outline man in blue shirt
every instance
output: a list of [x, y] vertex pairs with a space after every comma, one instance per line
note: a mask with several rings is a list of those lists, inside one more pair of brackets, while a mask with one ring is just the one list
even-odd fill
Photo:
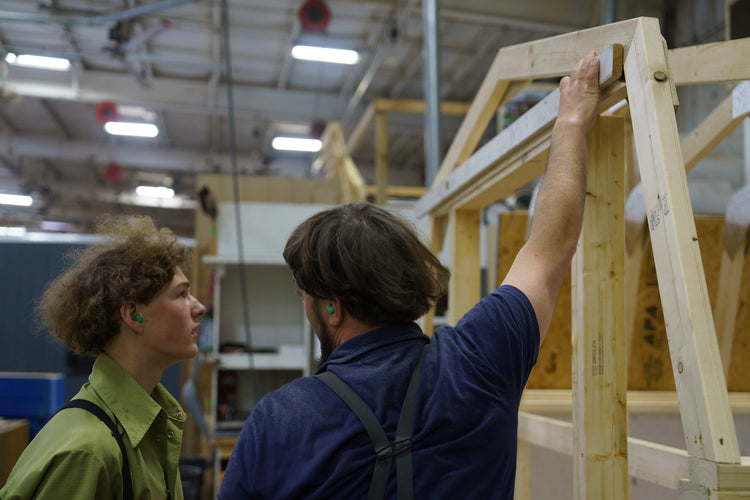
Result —
[[547, 170], [538, 197], [530, 235], [499, 289], [480, 300], [454, 327], [439, 327], [431, 338], [423, 334], [415, 322], [446, 291], [448, 272], [401, 219], [380, 208], [365, 204], [348, 205], [321, 212], [301, 224], [290, 237], [283, 255], [296, 281], [308, 320], [321, 342], [322, 362], [315, 377], [303, 377], [265, 396], [254, 408], [240, 435], [223, 478], [219, 499], [326, 499], [393, 498], [466, 499], [513, 498], [518, 411], [521, 395], [548, 326], [561, 284], [569, 268], [581, 230], [586, 183], [586, 134], [596, 119], [599, 100], [598, 74], [599, 62], [593, 52], [577, 63], [571, 75], [561, 80], [559, 113], [553, 131]]

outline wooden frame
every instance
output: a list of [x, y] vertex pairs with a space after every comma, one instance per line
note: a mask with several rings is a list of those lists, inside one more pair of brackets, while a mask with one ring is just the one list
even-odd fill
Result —
[[[346, 144], [347, 155], [351, 155], [357, 148], [373, 121], [375, 121], [375, 186], [368, 194], [374, 194], [376, 203], [384, 205], [390, 195], [405, 195], [418, 197], [425, 194], [424, 188], [409, 188], [388, 186], [388, 114], [395, 113], [424, 114], [427, 107], [423, 100], [395, 100], [382, 98], [374, 100], [365, 111], [359, 122], [355, 126]], [[440, 104], [442, 114], [451, 115], [465, 115], [471, 106], [467, 103], [447, 101]]]
[[[642, 183], [642, 217], [633, 219], [638, 226], [647, 220], [669, 341], [686, 449], [682, 450], [627, 437], [624, 369], [627, 353], [622, 332], [626, 318], [624, 268], [625, 223], [612, 234], [612, 220], [624, 220], [624, 193], [611, 190], [613, 183], [624, 189], [625, 134], [622, 119], [604, 116], [589, 138], [589, 149], [595, 152], [589, 165], [589, 189], [611, 203], [587, 203], [584, 228], [574, 264], [573, 334], [579, 375], [574, 387], [573, 424], [524, 413], [519, 416], [519, 496], [524, 492], [524, 475], [528, 473], [526, 441], [574, 455], [575, 498], [628, 498], [628, 473], [679, 490], [681, 498], [722, 499], [750, 498], [750, 456], [741, 458], [705, 281], [685, 175], [687, 163], [691, 166], [740, 121], [732, 101], [732, 118], [726, 121], [727, 109], [718, 110], [680, 144], [674, 111], [677, 102], [676, 85], [750, 79], [750, 68], [744, 55], [748, 39], [668, 51], [655, 18], [639, 18], [500, 49], [452, 144], [431, 189], [415, 206], [418, 214], [429, 215], [433, 249], [439, 249], [446, 234], [450, 238], [452, 282], [449, 293], [449, 321], [454, 322], [478, 300], [480, 266], [477, 238], [480, 210], [509, 194], [544, 171], [558, 96], [551, 95], [476, 152], [478, 140], [498, 106], [508, 100], [508, 95], [532, 79], [566, 75], [577, 61], [593, 49], [601, 54], [622, 45], [624, 79], [603, 88], [602, 113], [623, 97], [628, 100], [633, 137]], [[602, 73], [617, 74], [618, 58], [602, 58]], [[607, 338], [595, 332], [608, 328], [621, 332]], [[613, 279], [590, 276], [614, 269]], [[596, 244], [606, 238], [611, 245]]]
[[[359, 170], [351, 157], [350, 143], [346, 143], [340, 122], [334, 121], [328, 123], [321, 138], [322, 146], [319, 154], [314, 161], [311, 168], [313, 175], [322, 170], [329, 176], [338, 180], [342, 191], [342, 202], [347, 203], [363, 201], [369, 196], [376, 198], [381, 205], [389, 197], [419, 198], [427, 192], [427, 188], [420, 186], [387, 186], [387, 163], [385, 154], [378, 154], [377, 159], [378, 167], [376, 171], [378, 178], [378, 183], [374, 186], [366, 184]], [[357, 143], [361, 140], [361, 135], [375, 115], [366, 113], [359, 125], [366, 125], [358, 134]], [[404, 101], [407, 110], [418, 106], [419, 101]], [[387, 151], [387, 142], [378, 146], [378, 153]], [[386, 121], [378, 114], [378, 124], [385, 127]], [[378, 135], [379, 140], [387, 135], [382, 130]], [[371, 106], [368, 110], [376, 108]], [[392, 103], [398, 101], [386, 101]]]
[[364, 180], [350, 155], [344, 139], [342, 128], [340, 122], [334, 121], [327, 124], [321, 139], [322, 145], [319, 155], [314, 161], [311, 169], [313, 174], [323, 169], [329, 177], [337, 178], [341, 184], [343, 202], [347, 203], [365, 200], [366, 194], [366, 188]]

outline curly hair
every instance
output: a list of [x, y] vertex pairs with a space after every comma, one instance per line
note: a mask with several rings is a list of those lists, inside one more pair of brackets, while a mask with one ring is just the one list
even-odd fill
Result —
[[66, 257], [71, 263], [68, 270], [48, 285], [37, 306], [37, 312], [43, 326], [56, 338], [77, 354], [93, 356], [102, 352], [106, 344], [119, 332], [121, 323], [120, 308], [126, 301], [148, 304], [162, 288], [173, 279], [177, 266], [187, 272], [190, 256], [189, 250], [179, 242], [175, 234], [167, 228], [158, 229], [148, 216], [102, 218], [97, 221], [97, 232], [107, 235], [102, 242], [90, 245], [84, 249], [70, 252]]
[[338, 298], [354, 318], [375, 324], [385, 324], [414, 321], [427, 312], [434, 303], [446, 293], [450, 273], [420, 240], [409, 222], [401, 217], [375, 205], [366, 203], [354, 203], [326, 210], [312, 216], [297, 227], [288, 239], [283, 255], [299, 287], [311, 296], [324, 299]]

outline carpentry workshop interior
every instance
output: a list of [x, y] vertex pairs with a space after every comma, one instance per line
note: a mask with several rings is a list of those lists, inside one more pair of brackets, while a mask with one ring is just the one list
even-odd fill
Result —
[[592, 50], [599, 54], [601, 101], [596, 125], [587, 133], [588, 174], [582, 234], [520, 404], [514, 499], [750, 499], [750, 0], [323, 0], [5, 0], [0, 5], [0, 259], [0, 451], [0, 488], [30, 441], [88, 379], [95, 359], [73, 353], [41, 327], [35, 309], [45, 287], [66, 269], [67, 254], [102, 241], [93, 224], [100, 215], [147, 215], [191, 249], [190, 291], [207, 308], [200, 322], [197, 356], [168, 366], [160, 381], [187, 413], [178, 465], [185, 499], [216, 499], [233, 447], [252, 408], [265, 394], [316, 372], [322, 351], [282, 254], [289, 235], [307, 217], [338, 204], [368, 201], [405, 217], [451, 274], [448, 292], [418, 323], [427, 336], [442, 325], [452, 325], [500, 284], [527, 238], [560, 100], [560, 81]]

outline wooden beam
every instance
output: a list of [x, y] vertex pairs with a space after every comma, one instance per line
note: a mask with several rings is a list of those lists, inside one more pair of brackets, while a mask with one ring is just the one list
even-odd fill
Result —
[[[504, 88], [503, 93], [496, 106], [494, 106], [495, 110], [491, 115], [489, 111], [493, 106], [487, 108], [486, 115], [482, 114], [469, 132], [470, 134], [462, 149], [452, 151], [453, 143], [446, 154], [436, 179], [443, 178], [451, 172], [447, 169], [447, 165], [453, 165], [453, 170], [464, 162], [471, 156], [490, 121], [497, 111], [510, 102], [513, 98], [530, 84], [533, 80], [520, 80], [518, 81], [509, 81], [507, 86], [500, 85], [498, 88]], [[454, 141], [461, 145], [458, 134], [462, 134], [460, 128]], [[443, 171], [443, 165], [446, 165], [445, 173], [441, 174]]]
[[750, 79], [750, 59], [746, 56], [750, 51], [750, 38], [725, 41], [673, 49], [669, 50], [669, 62], [672, 69], [672, 77], [677, 85], [688, 85], [735, 81]]
[[[680, 479], [688, 477], [690, 470], [688, 453], [683, 450], [630, 437], [628, 441], [628, 474], [633, 477], [646, 480], [673, 489], [677, 489]], [[519, 440], [567, 455], [573, 455], [573, 427], [571, 423], [543, 416], [519, 412], [518, 433]]]
[[448, 302], [448, 320], [450, 325], [455, 325], [460, 318], [480, 300], [480, 210], [453, 210], [449, 217], [447, 237], [450, 245], [449, 252], [451, 277], [449, 285]]
[[360, 172], [349, 155], [347, 154], [344, 158], [340, 159], [337, 170], [341, 178], [344, 197], [346, 202], [358, 202], [365, 201], [366, 197], [365, 184]]
[[[397, 186], [389, 185], [386, 189], [387, 197], [408, 198], [419, 198], [427, 193], [427, 188], [423, 186]], [[371, 185], [366, 185], [365, 189], [367, 196], [375, 196], [377, 190], [377, 186]]]
[[573, 388], [578, 397], [573, 407], [573, 471], [574, 496], [578, 499], [630, 499], [627, 458], [626, 366], [624, 266], [625, 262], [624, 192], [625, 172], [625, 119], [617, 116], [601, 116], [587, 136], [589, 165], [587, 178], [586, 201], [582, 232], [572, 265], [571, 293], [572, 297]]
[[659, 285], [687, 448], [691, 455], [721, 462], [734, 463], [739, 462], [739, 450], [722, 370], [692, 210], [689, 197], [674, 111], [667, 59], [657, 19], [643, 18], [638, 25], [625, 61], [625, 72], [636, 147]]
[[[427, 235], [431, 251], [437, 258], [442, 251], [445, 236], [447, 232], [447, 218], [430, 218], [428, 222]], [[430, 336], [434, 333], [434, 321], [436, 310], [436, 304], [434, 304], [422, 319], [422, 328], [424, 333]]]
[[486, 257], [486, 275], [485, 286], [482, 292], [482, 296], [490, 293], [496, 289], [502, 281], [497, 281], [500, 241], [499, 212], [494, 220], [489, 220], [488, 213], [486, 213], [484, 226], [485, 232], [485, 243], [484, 250]]
[[[572, 397], [571, 390], [525, 389], [519, 411], [530, 413], [570, 413], [572, 408]], [[676, 392], [664, 391], [627, 391], [627, 410], [629, 414], [679, 414], [679, 406]], [[745, 415], [750, 414], [750, 393], [729, 393], [730, 406], [734, 415]]]
[[514, 493], [514, 500], [530, 500], [530, 463], [529, 446], [528, 442], [519, 440], [517, 443], [517, 450], [516, 471]]
[[506, 80], [500, 80], [498, 75], [502, 69], [498, 54], [488, 73], [480, 87], [446, 154], [436, 175], [433, 185], [434, 186], [446, 177], [467, 157], [473, 152], [487, 126], [497, 110], [504, 102], [509, 102], [508, 92], [511, 82]]
[[543, 39], [501, 48], [496, 59], [500, 59], [502, 63], [502, 71], [498, 76], [505, 80], [518, 80], [552, 78], [568, 75], [577, 62], [593, 50], [602, 57], [612, 45], [621, 45], [626, 53], [631, 42], [635, 28], [642, 18], [637, 18], [550, 37]]
[[515, 93], [532, 80], [536, 79], [563, 76], [569, 73], [577, 61], [593, 50], [600, 54], [604, 53], [607, 48], [615, 44], [622, 45], [625, 51], [630, 43], [638, 19], [633, 19], [536, 41], [502, 48], [497, 54], [471, 105], [471, 106], [445, 156], [434, 182], [433, 187], [444, 180], [453, 170], [472, 154], [489, 122], [498, 108], [509, 101]]
[[[401, 113], [418, 114], [424, 114], [426, 109], [425, 101], [421, 100], [405, 100], [383, 99], [378, 99], [374, 101], [375, 112]], [[440, 103], [440, 113], [447, 115], [465, 115], [469, 110], [471, 103], [451, 101], [444, 101]]]
[[750, 500], [750, 493], [742, 492], [722, 492], [708, 489], [700, 485], [694, 484], [685, 478], [679, 481], [678, 494], [680, 500]]
[[750, 468], [746, 467], [741, 464], [724, 464], [713, 462], [699, 458], [691, 457], [689, 461], [691, 483], [703, 486], [711, 490], [726, 491], [742, 491], [750, 495]]
[[314, 174], [322, 169], [326, 172], [327, 176], [337, 179], [341, 187], [342, 202], [347, 203], [365, 200], [365, 187], [364, 180], [348, 152], [344, 139], [341, 124], [336, 121], [328, 122], [322, 137], [322, 146], [319, 154], [315, 159], [311, 169]]
[[523, 412], [519, 412], [518, 427], [518, 438], [531, 444], [566, 455], [572, 455], [573, 451], [573, 428], [571, 423], [539, 415], [536, 415]]
[[680, 479], [688, 477], [689, 473], [688, 455], [686, 451], [657, 443], [629, 437], [628, 442], [628, 466], [630, 475], [674, 490], [678, 489]]
[[376, 113], [376, 131], [375, 152], [376, 162], [375, 167], [376, 191], [375, 202], [379, 205], [385, 206], [387, 199], [388, 171], [388, 131], [387, 120], [388, 116], [385, 112]]
[[[559, 101], [559, 92], [558, 88], [478, 150], [455, 171], [442, 182], [434, 184], [428, 193], [415, 204], [415, 212], [421, 216], [425, 214], [444, 215], [454, 206], [470, 208], [484, 207], [499, 199], [509, 196], [519, 187], [544, 173], [552, 126], [557, 116]], [[625, 97], [626, 91], [625, 85], [618, 82], [603, 90], [601, 110], [605, 109]]]
[[690, 171], [696, 164], [706, 156], [744, 120], [750, 113], [750, 81], [746, 81], [739, 84], [726, 99], [716, 108], [687, 136], [683, 139], [681, 144], [686, 171]]
[[750, 225], [750, 184], [747, 184], [730, 198], [726, 214], [726, 221], [724, 226], [723, 247], [719, 280], [714, 310], [714, 318], [722, 363], [725, 378], [728, 379], [736, 328], [736, 321], [739, 305], [741, 284], [748, 243], [748, 229]]
[[375, 116], [375, 109], [372, 103], [370, 104], [365, 111], [350, 135], [347, 144], [347, 150], [350, 155], [356, 150], [373, 120]]

